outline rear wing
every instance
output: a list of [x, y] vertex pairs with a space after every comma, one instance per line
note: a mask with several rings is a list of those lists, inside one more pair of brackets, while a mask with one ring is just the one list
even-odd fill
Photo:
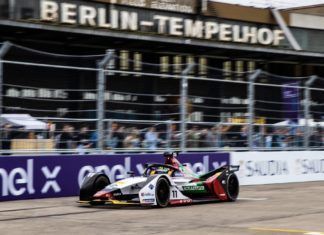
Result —
[[219, 172], [227, 171], [231, 172], [235, 172], [239, 170], [240, 166], [238, 165], [225, 165], [221, 167], [213, 170], [205, 174], [199, 176], [200, 181], [201, 180], [205, 180], [215, 174]]
[[229, 165], [229, 169], [232, 173], [233, 172], [239, 171], [240, 165]]

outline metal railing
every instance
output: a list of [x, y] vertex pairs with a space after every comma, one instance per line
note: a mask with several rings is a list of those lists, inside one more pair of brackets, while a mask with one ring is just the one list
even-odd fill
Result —
[[[10, 113], [27, 113], [46, 124], [46, 129], [31, 129], [26, 126], [10, 125], [10, 120], [0, 119], [1, 133], [1, 154], [18, 154], [25, 153], [38, 154], [61, 153], [150, 152], [172, 150], [184, 152], [191, 151], [296, 150], [323, 149], [324, 136], [323, 107], [324, 79], [316, 76], [302, 77], [287, 77], [275, 75], [261, 70], [235, 72], [204, 65], [207, 73], [202, 75], [197, 72], [203, 65], [194, 63], [166, 65], [178, 71], [166, 73], [162, 71], [160, 65], [127, 59], [125, 68], [117, 68], [116, 61], [123, 60], [110, 49], [106, 54], [85, 56], [63, 55], [44, 53], [44, 57], [65, 57], [64, 62], [58, 60], [51, 64], [44, 59], [39, 63], [27, 58], [35, 53], [42, 54], [42, 52], [5, 42], [0, 50], [0, 115]], [[24, 51], [25, 59], [5, 55], [13, 48]], [[66, 60], [81, 59], [91, 60], [86, 67], [73, 62], [67, 66]], [[154, 92], [143, 88], [152, 82], [156, 88]], [[16, 76], [27, 76], [28, 80], [19, 80]], [[86, 84], [80, 88], [78, 81]]]

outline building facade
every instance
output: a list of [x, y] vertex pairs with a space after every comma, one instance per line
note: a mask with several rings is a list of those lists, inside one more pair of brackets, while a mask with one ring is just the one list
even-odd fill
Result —
[[[208, 1], [188, 0], [100, 0], [96, 1], [68, 0], [0, 0], [0, 41], [8, 41], [27, 48], [15, 46], [5, 55], [5, 60], [59, 65], [96, 68], [99, 57], [59, 57], [54, 54], [92, 55], [105, 53], [105, 49], [113, 49], [116, 56], [110, 68], [126, 72], [107, 73], [106, 100], [116, 101], [106, 104], [106, 117], [128, 119], [140, 119], [144, 117], [138, 114], [152, 113], [156, 115], [144, 118], [158, 120], [166, 118], [177, 119], [177, 115], [165, 117], [163, 113], [177, 113], [179, 101], [179, 81], [168, 77], [168, 75], [180, 75], [189, 63], [197, 64], [189, 75], [204, 78], [213, 78], [238, 81], [248, 81], [248, 71], [260, 69], [272, 74], [295, 77], [305, 77], [313, 75], [324, 76], [324, 33], [322, 23], [324, 19], [324, 6], [317, 6], [279, 11], [280, 17], [290, 30], [300, 48], [296, 50], [285, 30], [279, 23], [272, 10], [233, 5]], [[4, 89], [3, 112], [17, 112], [17, 100], [30, 97], [26, 110], [34, 115], [52, 115], [45, 110], [55, 110], [58, 116], [75, 118], [80, 117], [95, 118], [96, 113], [93, 107], [96, 97], [96, 71], [73, 70], [55, 67], [39, 67], [4, 64]], [[189, 112], [197, 113], [199, 121], [219, 121], [225, 118], [244, 116], [245, 111], [237, 111], [235, 104], [246, 105], [248, 101], [245, 84], [221, 83], [194, 80], [189, 85], [189, 95], [200, 97], [214, 97], [215, 99], [193, 99], [189, 105]], [[265, 88], [257, 91], [256, 96], [271, 101], [282, 101], [282, 90]], [[265, 83], [285, 84], [286, 79], [264, 74], [259, 81]], [[233, 110], [212, 109], [204, 110], [204, 106], [215, 106], [219, 107], [233, 104]], [[137, 107], [128, 105], [133, 102], [157, 104], [155, 106]], [[314, 103], [323, 103], [323, 97], [320, 92], [313, 94]], [[271, 111], [261, 111], [264, 106], [260, 105], [260, 110], [257, 116], [271, 117]], [[61, 100], [70, 100], [71, 102], [46, 102], [46, 98], [50, 101]], [[278, 109], [275, 105], [266, 104], [269, 109]], [[48, 52], [53, 54], [40, 53], [25, 48]], [[86, 112], [65, 112], [73, 110], [89, 110]], [[156, 96], [140, 96], [135, 94], [151, 94]], [[161, 74], [160, 77], [150, 76], [151, 73]], [[157, 94], [171, 94], [162, 98]], [[176, 105], [163, 107], [164, 103]], [[315, 118], [322, 119], [320, 112]], [[84, 100], [85, 102], [73, 102], [73, 100]], [[323, 87], [322, 82], [315, 85]], [[88, 91], [80, 92], [83, 88]], [[139, 73], [126, 73], [130, 71]]]

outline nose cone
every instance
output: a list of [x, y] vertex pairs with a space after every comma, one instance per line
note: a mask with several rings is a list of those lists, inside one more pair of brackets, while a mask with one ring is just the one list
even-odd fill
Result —
[[96, 193], [93, 197], [96, 199], [111, 199], [112, 195], [111, 193], [104, 191], [100, 191]]

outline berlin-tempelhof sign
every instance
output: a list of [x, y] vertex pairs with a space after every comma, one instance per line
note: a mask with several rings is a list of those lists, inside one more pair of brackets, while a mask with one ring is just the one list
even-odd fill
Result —
[[[202, 17], [198, 19], [193, 19], [192, 15], [182, 14], [176, 14], [168, 12], [165, 13], [157, 11], [152, 14], [141, 14], [144, 9], [126, 8], [111, 7], [107, 4], [97, 3], [88, 4], [83, 2], [70, 1], [40, 0], [40, 10], [39, 15], [41, 21], [73, 25], [101, 28], [101, 29], [146, 32], [165, 35], [201, 39], [211, 39], [226, 42], [235, 42], [251, 44], [272, 45], [279, 45], [284, 38], [283, 30], [277, 29], [271, 29], [268, 27], [260, 27], [248, 25], [219, 22], [215, 19]], [[146, 12], [152, 10], [145, 10]]]

